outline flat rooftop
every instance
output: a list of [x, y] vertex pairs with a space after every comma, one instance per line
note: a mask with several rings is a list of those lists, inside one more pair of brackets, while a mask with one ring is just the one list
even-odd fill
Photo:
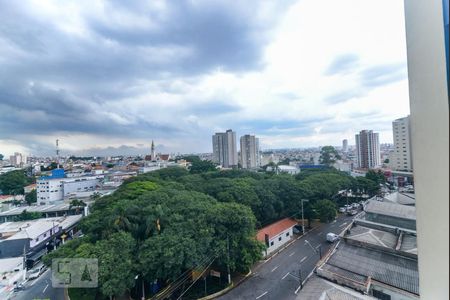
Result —
[[407, 192], [402, 193], [398, 192], [394, 192], [384, 197], [384, 201], [394, 203], [405, 205], [415, 205], [416, 201], [415, 198], [415, 194], [411, 193], [405, 193]]
[[297, 300], [316, 300], [320, 299], [333, 300], [365, 300], [376, 299], [369, 296], [363, 295], [356, 291], [333, 283], [319, 277], [313, 274], [307, 282], [297, 295]]
[[418, 263], [417, 259], [401, 256], [396, 254], [357, 246], [341, 242], [333, 253], [323, 265], [318, 268], [318, 274], [332, 280], [338, 278], [342, 278], [363, 285], [368, 282], [368, 278], [379, 282], [416, 295], [419, 295], [419, 284]]
[[403, 205], [395, 203], [383, 202], [375, 200], [369, 200], [364, 208], [365, 213], [370, 213], [389, 216], [399, 218], [411, 220], [416, 220], [416, 208], [412, 206]]

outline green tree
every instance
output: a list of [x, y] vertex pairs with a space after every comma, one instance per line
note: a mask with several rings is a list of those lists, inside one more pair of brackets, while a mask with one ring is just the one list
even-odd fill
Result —
[[333, 146], [325, 146], [321, 148], [319, 162], [320, 160], [320, 163], [325, 165], [328, 166], [332, 166], [336, 161], [340, 159], [340, 156], [337, 151]]
[[208, 160], [199, 160], [191, 163], [191, 166], [189, 172], [192, 174], [204, 173], [206, 172], [213, 171], [217, 171], [216, 166], [214, 163]]
[[327, 223], [334, 220], [337, 214], [336, 207], [334, 203], [332, 201], [328, 200], [319, 200], [315, 205], [315, 209], [319, 218], [321, 222], [325, 222]]
[[42, 217], [42, 213], [36, 212], [28, 212], [26, 209], [22, 211], [20, 215], [16, 217], [16, 221], [22, 221], [38, 219]]
[[384, 184], [386, 181], [385, 177], [382, 171], [381, 170], [377, 170], [377, 171], [371, 169], [366, 173], [365, 178], [366, 178], [376, 183], [377, 184]]
[[0, 191], [4, 194], [14, 194], [12, 195], [24, 194], [24, 187], [32, 182], [32, 179], [26, 176], [25, 171], [21, 170], [17, 170], [15, 171], [7, 172], [7, 173], [0, 175]]
[[99, 275], [98, 279], [101, 293], [106, 296], [111, 297], [116, 295], [121, 296], [134, 285], [135, 269], [135, 263], [133, 255], [134, 254], [135, 242], [129, 233], [123, 232], [113, 233], [108, 239], [97, 242], [95, 246], [95, 257], [98, 258], [99, 264]]
[[33, 203], [36, 203], [37, 201], [37, 193], [36, 189], [33, 189], [32, 191], [25, 196], [25, 200], [29, 206], [30, 205]]

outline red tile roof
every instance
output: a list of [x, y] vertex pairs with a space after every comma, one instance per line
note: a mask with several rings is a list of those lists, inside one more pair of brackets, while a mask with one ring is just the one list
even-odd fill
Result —
[[290, 228], [298, 224], [295, 220], [289, 218], [285, 218], [261, 229], [257, 232], [257, 240], [264, 242], [265, 240], [265, 234], [268, 234], [270, 239], [274, 237], [279, 234], [285, 230]]

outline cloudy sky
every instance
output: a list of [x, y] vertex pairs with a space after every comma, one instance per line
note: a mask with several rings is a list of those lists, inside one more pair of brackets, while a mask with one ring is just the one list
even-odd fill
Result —
[[37, 155], [53, 153], [55, 139], [59, 138], [63, 154], [128, 153], [144, 153], [153, 139], [161, 152], [211, 152], [211, 134], [231, 128], [239, 135], [255, 134], [261, 138], [262, 148], [304, 147], [326, 145], [339, 145], [345, 137], [354, 145], [354, 134], [361, 129], [372, 129], [380, 133], [381, 142], [392, 142], [391, 121], [409, 114], [403, 4], [401, 0], [374, 0], [222, 1], [199, 0], [185, 1], [16, 1], [0, 0], [0, 153], [7, 155], [15, 151]]

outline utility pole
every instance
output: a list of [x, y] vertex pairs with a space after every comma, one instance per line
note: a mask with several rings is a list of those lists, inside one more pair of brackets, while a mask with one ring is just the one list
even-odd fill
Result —
[[304, 201], [309, 202], [309, 200], [305, 199], [301, 199], [301, 203], [302, 215], [302, 232], [303, 236], [305, 233], [305, 229], [304, 214], [303, 203]]
[[228, 285], [232, 284], [231, 283], [230, 266], [229, 268], [230, 258], [230, 254], [229, 241], [229, 237], [227, 233], [227, 258], [228, 256], [227, 263], [228, 280]]
[[145, 289], [144, 282], [144, 278], [145, 277], [141, 276], [142, 284], [142, 298], [140, 299], [145, 300]]

